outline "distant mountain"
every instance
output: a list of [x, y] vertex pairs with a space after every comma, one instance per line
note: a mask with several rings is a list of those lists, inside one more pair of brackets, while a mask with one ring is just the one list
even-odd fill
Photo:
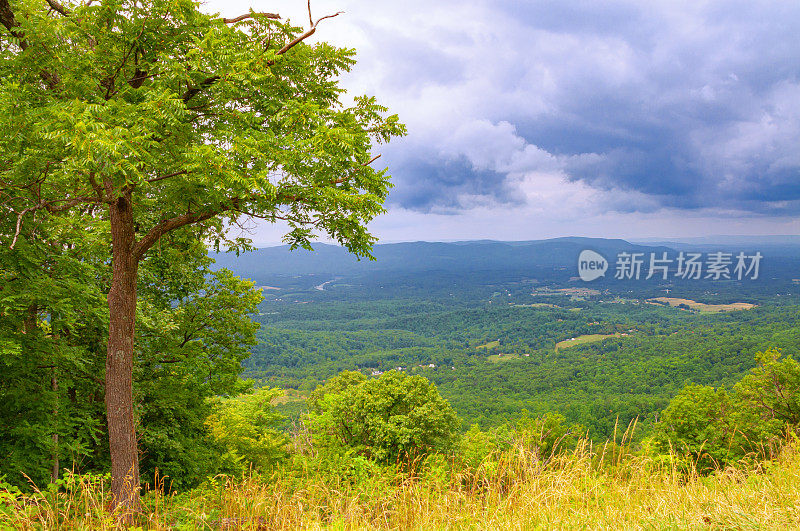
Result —
[[716, 236], [691, 237], [681, 238], [645, 239], [633, 240], [637, 243], [648, 244], [664, 243], [669, 244], [712, 245], [737, 246], [768, 245], [775, 245], [800, 246], [800, 235], [766, 235], [762, 236], [742, 235], [720, 235]]
[[344, 249], [336, 245], [316, 244], [313, 252], [302, 250], [289, 251], [288, 246], [263, 248], [237, 256], [230, 254], [213, 254], [217, 267], [225, 267], [244, 277], [252, 278], [258, 282], [278, 276], [318, 275], [347, 276], [378, 272], [415, 273], [431, 271], [463, 272], [501, 270], [521, 270], [546, 267], [574, 269], [581, 250], [591, 249], [604, 255], [610, 260], [620, 252], [657, 252], [672, 251], [670, 247], [634, 244], [620, 239], [566, 237], [556, 239], [508, 242], [486, 240], [455, 242], [413, 242], [375, 245], [373, 252], [376, 260], [357, 260]]
[[752, 252], [759, 251], [767, 258], [800, 258], [800, 236], [784, 235], [776, 236], [714, 236], [687, 238], [676, 240], [638, 240], [637, 243], [644, 245], [665, 245], [681, 250], [704, 252], [727, 251], [743, 251]]

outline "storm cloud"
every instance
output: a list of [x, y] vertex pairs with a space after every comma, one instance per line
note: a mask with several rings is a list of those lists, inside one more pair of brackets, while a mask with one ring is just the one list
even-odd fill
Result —
[[[371, 75], [365, 85], [386, 98], [410, 125], [410, 136], [387, 156], [398, 187], [392, 200], [409, 209], [472, 207], [481, 198], [499, 203], [518, 202], [523, 195], [513, 192], [524, 172], [560, 172], [566, 182], [579, 181], [602, 191], [638, 192], [651, 199], [645, 204], [686, 209], [715, 208], [790, 214], [800, 212], [800, 30], [800, 4], [755, 2], [509, 2], [406, 4], [402, 8], [380, 7], [362, 25], [368, 46], [360, 52], [367, 57], [355, 75]], [[619, 208], [610, 200], [606, 208]]]
[[[323, 39], [358, 49], [358, 65], [342, 81], [352, 94], [374, 94], [408, 125], [409, 136], [381, 148], [396, 187], [389, 196], [389, 211], [441, 215], [514, 211], [539, 218], [572, 208], [593, 215], [673, 212], [674, 216], [746, 217], [791, 219], [800, 213], [800, 3], [752, 1], [517, 1], [513, 0], [366, 2], [359, 0], [317, 0], [311, 4], [319, 15], [341, 10], [345, 12], [317, 32]], [[288, 14], [301, 22], [306, 17], [305, 2], [290, 5]]]

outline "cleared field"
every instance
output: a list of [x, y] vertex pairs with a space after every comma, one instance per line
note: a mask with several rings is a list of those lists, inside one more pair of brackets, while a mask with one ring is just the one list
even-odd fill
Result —
[[555, 345], [555, 349], [568, 348], [580, 345], [601, 341], [607, 338], [614, 337], [620, 337], [621, 333], [616, 333], [614, 334], [594, 334], [582, 335], [559, 342]]
[[707, 304], [698, 302], [688, 299], [664, 297], [658, 297], [646, 300], [648, 304], [667, 304], [673, 307], [684, 305], [693, 310], [705, 313], [715, 313], [731, 311], [745, 310], [753, 308], [757, 305], [749, 303], [713, 304]]
[[500, 345], [499, 339], [494, 341], [492, 341], [485, 343], [486, 344], [476, 346], [475, 348], [489, 349], [499, 347]]

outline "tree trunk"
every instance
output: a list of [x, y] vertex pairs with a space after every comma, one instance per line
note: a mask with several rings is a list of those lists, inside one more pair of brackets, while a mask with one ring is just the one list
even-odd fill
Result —
[[105, 383], [105, 394], [111, 461], [112, 491], [113, 505], [129, 516], [140, 509], [138, 451], [134, 424], [132, 380], [134, 349], [135, 317], [137, 294], [136, 285], [138, 262], [134, 255], [135, 234], [131, 198], [130, 192], [124, 194], [109, 206], [112, 241], [112, 278], [108, 298], [110, 316]]
[[54, 483], [59, 479], [59, 458], [58, 435], [58, 382], [55, 370], [53, 367], [51, 378], [51, 388], [54, 394], [53, 420], [54, 424], [54, 431], [51, 436], [52, 444], [51, 482]]

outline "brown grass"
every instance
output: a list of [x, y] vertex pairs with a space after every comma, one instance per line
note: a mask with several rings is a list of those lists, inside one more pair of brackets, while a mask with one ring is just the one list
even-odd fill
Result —
[[706, 313], [716, 313], [729, 311], [748, 310], [757, 306], [754, 304], [741, 302], [737, 303], [723, 304], [707, 304], [698, 302], [688, 299], [664, 297], [657, 297], [645, 301], [650, 304], [667, 304], [673, 307], [683, 304], [694, 310]]
[[[800, 454], [787, 448], [778, 460], [755, 469], [725, 469], [707, 477], [681, 474], [667, 462], [631, 455], [612, 445], [599, 452], [585, 441], [573, 452], [543, 460], [522, 445], [486, 460], [475, 469], [413, 475], [385, 469], [357, 483], [299, 475], [268, 483], [252, 478], [236, 481], [218, 478], [208, 487], [180, 495], [147, 494], [148, 514], [141, 517], [140, 526], [147, 529], [641, 529], [796, 529], [800, 520]], [[0, 529], [117, 529], [116, 520], [103, 509], [107, 498], [101, 484], [80, 479], [68, 493], [0, 497]]]

